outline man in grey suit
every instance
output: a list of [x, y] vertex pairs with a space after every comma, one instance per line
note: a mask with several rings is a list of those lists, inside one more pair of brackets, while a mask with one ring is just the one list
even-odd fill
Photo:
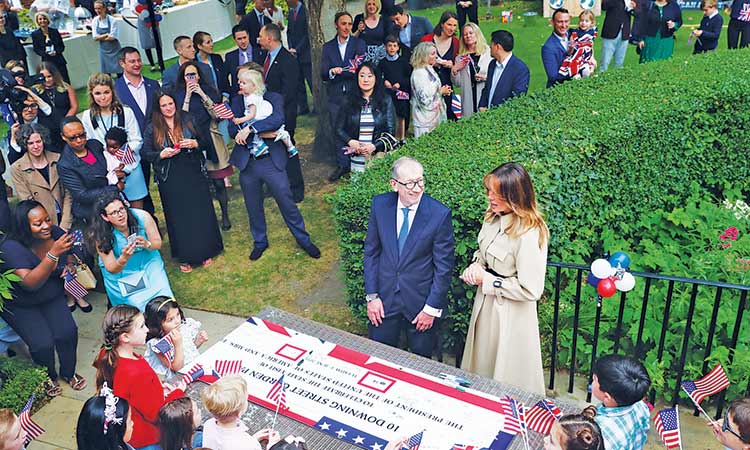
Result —
[[399, 34], [399, 38], [402, 44], [411, 49], [421, 42], [424, 35], [429, 34], [433, 32], [433, 26], [428, 19], [424, 17], [411, 15], [404, 11], [400, 5], [395, 5], [390, 12], [390, 18], [397, 27]]

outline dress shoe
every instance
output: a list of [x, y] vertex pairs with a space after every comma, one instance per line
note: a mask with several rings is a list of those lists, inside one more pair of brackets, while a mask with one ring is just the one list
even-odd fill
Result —
[[329, 176], [328, 181], [331, 182], [335, 182], [339, 180], [339, 179], [350, 171], [349, 168], [337, 167], [335, 171]]
[[221, 228], [223, 231], [227, 231], [231, 229], [232, 225], [228, 217], [223, 217], [222, 219]]
[[252, 261], [258, 260], [262, 255], [264, 252], [268, 247], [269, 246], [261, 247], [256, 247], [258, 246], [254, 247], [250, 254], [249, 259]]
[[316, 259], [320, 258], [321, 254], [319, 248], [312, 243], [308, 244], [310, 245], [302, 246], [302, 247], [305, 252], [311, 257], [315, 259]]

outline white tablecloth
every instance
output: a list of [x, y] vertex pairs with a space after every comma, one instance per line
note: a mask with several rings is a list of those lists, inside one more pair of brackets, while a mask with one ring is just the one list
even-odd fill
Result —
[[[160, 25], [164, 60], [169, 59], [177, 56], [172, 45], [173, 39], [179, 35], [183, 34], [191, 37], [197, 31], [204, 31], [210, 33], [215, 41], [219, 40], [231, 35], [231, 29], [235, 22], [234, 5], [232, 1], [226, 6], [217, 0], [203, 0], [185, 5], [177, 6], [168, 9]], [[66, 46], [64, 55], [68, 63], [68, 69], [74, 89], [85, 87], [90, 74], [100, 71], [98, 51], [98, 45], [89, 34], [82, 35], [75, 34], [63, 40]], [[118, 18], [120, 33], [120, 45], [140, 48], [137, 30]], [[31, 43], [25, 46], [32, 74], [41, 60], [33, 51]], [[136, 25], [136, 17], [126, 17], [131, 24]], [[147, 64], [146, 56], [142, 54], [143, 62]]]

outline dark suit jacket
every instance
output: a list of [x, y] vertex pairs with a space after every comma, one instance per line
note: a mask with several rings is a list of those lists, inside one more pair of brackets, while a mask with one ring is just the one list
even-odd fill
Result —
[[307, 64], [311, 63], [311, 58], [308, 23], [308, 17], [305, 5], [300, 2], [300, 9], [295, 19], [291, 10], [288, 15], [287, 32], [288, 48], [295, 49], [299, 62], [303, 64]]
[[370, 217], [364, 245], [364, 261], [365, 293], [378, 293], [383, 303], [386, 318], [401, 314], [411, 322], [426, 304], [434, 308], [443, 309], [447, 308], [447, 295], [454, 266], [454, 237], [450, 209], [427, 194], [423, 194], [401, 255], [398, 251], [396, 221], [398, 195], [395, 191], [375, 196], [372, 202]]
[[54, 47], [56, 54], [55, 56], [49, 56], [46, 52], [44, 35], [41, 29], [34, 30], [31, 35], [34, 52], [44, 61], [48, 61], [54, 63], [58, 68], [67, 63], [63, 55], [65, 47], [63, 40], [57, 29], [52, 28], [48, 28], [50, 40]]
[[[163, 72], [161, 84], [163, 90], [168, 93], [174, 94], [177, 82], [179, 71], [181, 66], [178, 61]], [[206, 81], [215, 88], [217, 87], [211, 74], [211, 67], [204, 63], [197, 61], [195, 61], [199, 68], [200, 74], [200, 78]]]
[[541, 50], [542, 60], [547, 76], [547, 82], [546, 87], [548, 88], [567, 80], [569, 78], [559, 74], [560, 67], [567, 53], [567, 49], [562, 46], [559, 39], [553, 32], [543, 45]]
[[226, 69], [224, 60], [222, 59], [221, 55], [213, 53], [209, 55], [211, 62], [210, 68], [212, 68], [217, 80], [217, 89], [222, 93], [230, 93], [230, 86], [229, 82], [228, 73]]
[[346, 67], [350, 61], [357, 55], [365, 55], [366, 51], [366, 47], [364, 41], [350, 35], [345, 52], [345, 57], [342, 61], [338, 46], [338, 35], [323, 45], [320, 69], [323, 82], [326, 86], [328, 97], [328, 103], [341, 104], [349, 91], [351, 91], [354, 80], [354, 74], [347, 71], [345, 71], [331, 79], [329, 75], [329, 69], [336, 67]]
[[[229, 79], [229, 94], [234, 95], [238, 92], [237, 68], [239, 67], [240, 49], [236, 48], [225, 55], [224, 67]], [[254, 46], [250, 45], [247, 50], [251, 55], [252, 60], [255, 61], [257, 52]]]
[[154, 98], [153, 97], [154, 93], [159, 89], [159, 83], [149, 78], [143, 77], [147, 98], [147, 102], [146, 113], [141, 112], [140, 108], [131, 93], [123, 75], [115, 80], [115, 92], [119, 100], [124, 104], [130, 107], [133, 111], [138, 124], [142, 136], [144, 132], [148, 121], [150, 121]]
[[[645, 36], [656, 37], [657, 31], [661, 30], [661, 38], [673, 37], [675, 31], [683, 24], [680, 5], [674, 0], [669, 1], [663, 8], [663, 12], [660, 17], [658, 9], [653, 1], [646, 0], [646, 5], [639, 4], [636, 13], [636, 20], [637, 26], [634, 26], [634, 33], [639, 40], [643, 40]], [[676, 25], [674, 29], [668, 29], [666, 23], [670, 20], [674, 21]]]
[[[270, 19], [263, 14], [261, 22], [258, 21], [258, 18], [254, 6], [248, 13], [243, 16], [239, 24], [243, 26], [248, 30], [250, 41], [250, 45], [254, 47], [254, 48], [258, 46], [257, 39], [259, 37], [259, 33], [262, 26], [271, 23]], [[261, 52], [261, 57], [265, 58], [265, 52]], [[262, 64], [262, 60], [260, 61], [255, 61]]]
[[[273, 113], [265, 119], [257, 121], [251, 126], [259, 133], [270, 131], [276, 131], [284, 122], [283, 98], [280, 94], [267, 91], [264, 95], [264, 99], [268, 101], [273, 105]], [[275, 141], [272, 139], [264, 139], [270, 153], [272, 161], [277, 168], [282, 171], [286, 170], [287, 158], [286, 148], [281, 141]], [[251, 151], [247, 145], [241, 145], [236, 143], [228, 161], [242, 172], [245, 169], [252, 158]], [[245, 108], [243, 95], [236, 95], [231, 100], [231, 108], [235, 117], [244, 117]], [[228, 121], [230, 137], [235, 138], [241, 128], [230, 121]], [[253, 135], [251, 134], [248, 141], [252, 139]]]
[[494, 90], [492, 99], [488, 99], [491, 88], [491, 85], [497, 65], [494, 61], [490, 63], [487, 75], [487, 81], [483, 89], [479, 103], [479, 107], [491, 107], [499, 105], [511, 98], [517, 96], [524, 94], [528, 91], [530, 76], [529, 70], [526, 64], [514, 55], [512, 55], [498, 80], [497, 85]]
[[632, 11], [627, 11], [623, 0], [602, 0], [601, 8], [606, 13], [601, 33], [601, 37], [607, 39], [615, 39], [622, 29], [621, 40], [628, 40], [630, 36]]
[[94, 203], [103, 195], [110, 191], [117, 192], [116, 186], [110, 185], [106, 177], [107, 167], [104, 157], [102, 144], [96, 140], [88, 140], [86, 145], [89, 151], [95, 155], [97, 162], [93, 165], [89, 165], [76, 156], [72, 149], [67, 144], [64, 148], [58, 164], [58, 174], [66, 190], [70, 191], [73, 198], [72, 212], [74, 217], [79, 220], [89, 221], [93, 210]]
[[703, 17], [701, 21], [699, 29], [702, 30], [702, 34], [696, 41], [694, 48], [694, 53], [699, 53], [716, 49], [718, 45], [718, 42], [723, 24], [723, 19], [720, 13], [717, 13], [713, 18]]
[[284, 102], [284, 120], [285, 128], [292, 134], [296, 128], [297, 106], [297, 95], [300, 76], [299, 62], [286, 48], [281, 47], [276, 57], [270, 66], [265, 78], [267, 91], [279, 93], [283, 96]]
[[236, 6], [235, 4], [236, 10], [236, 15], [240, 16], [244, 16], [246, 14], [247, 0], [235, 0]]
[[[423, 37], [427, 34], [433, 33], [434, 28], [429, 19], [421, 16], [417, 16], [410, 14], [411, 22], [411, 32], [410, 34], [411, 44], [410, 48], [412, 49], [422, 41]], [[393, 32], [399, 33], [398, 28]]]

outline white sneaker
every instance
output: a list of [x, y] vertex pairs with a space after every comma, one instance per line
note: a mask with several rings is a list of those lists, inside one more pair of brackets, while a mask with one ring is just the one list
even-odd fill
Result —
[[280, 125], [282, 126], [277, 130], [277, 135], [275, 139], [274, 138], [274, 142], [281, 141], [285, 140], [290, 138], [290, 133], [285, 130], [284, 125]]

